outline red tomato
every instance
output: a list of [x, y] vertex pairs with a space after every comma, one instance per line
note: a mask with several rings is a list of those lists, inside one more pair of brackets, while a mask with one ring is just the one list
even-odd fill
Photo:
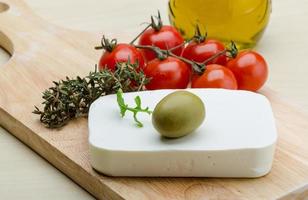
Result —
[[182, 89], [187, 88], [190, 78], [190, 71], [188, 65], [182, 61], [176, 58], [171, 57], [167, 57], [167, 58], [163, 60], [155, 59], [149, 62], [147, 66], [144, 71], [144, 72], [146, 76], [151, 78], [150, 83], [146, 85], [146, 88], [150, 90], [163, 89]]
[[207, 66], [205, 71], [201, 76], [193, 78], [192, 83], [192, 88], [218, 88], [231, 89], [236, 90], [237, 88], [237, 83], [236, 79], [231, 70], [223, 66], [215, 64], [212, 64]]
[[139, 63], [139, 68], [142, 69], [144, 68], [144, 59], [141, 52], [134, 47], [134, 46], [127, 44], [117, 44], [114, 49], [110, 52], [109, 51], [105, 51], [100, 59], [99, 64], [99, 69], [101, 70], [105, 68], [107, 68], [113, 71], [114, 71], [116, 67], [116, 63], [126, 62], [129, 60], [131, 64]]
[[[170, 49], [179, 45], [183, 43], [184, 41], [183, 37], [180, 34], [174, 27], [164, 25], [166, 26], [162, 26], [160, 30], [158, 31], [152, 28], [149, 29], [144, 32], [141, 36], [139, 40], [139, 45], [147, 45], [159, 47], [161, 49], [165, 50]], [[151, 50], [143, 49], [141, 50], [143, 53], [144, 57], [148, 62], [156, 58], [156, 53]], [[172, 52], [177, 55], [180, 56], [182, 52], [183, 48], [184, 47], [180, 47], [173, 51]]]
[[263, 57], [259, 54], [253, 51], [244, 51], [240, 53], [239, 53], [236, 58], [229, 61], [227, 65], [227, 66], [234, 74], [237, 80], [239, 89], [243, 90], [256, 91], [260, 89], [263, 86], [267, 79], [268, 75], [268, 69], [267, 64]]
[[[220, 52], [225, 50], [225, 48], [224, 44], [216, 40], [206, 40], [203, 42], [199, 43], [194, 41], [189, 44], [184, 50], [183, 53], [183, 57], [184, 57], [190, 60], [202, 63], [214, 55]], [[225, 66], [227, 62], [227, 58], [226, 54], [222, 54], [224, 55], [219, 56], [206, 64], [217, 64]]]

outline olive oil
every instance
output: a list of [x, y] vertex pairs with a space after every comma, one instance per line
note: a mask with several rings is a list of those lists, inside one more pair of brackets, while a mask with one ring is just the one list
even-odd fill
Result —
[[253, 47], [261, 37], [268, 23], [271, 10], [271, 0], [169, 0], [169, 16], [171, 24], [177, 28], [186, 39], [190, 38], [194, 35], [197, 24], [200, 29], [207, 33], [209, 38], [219, 39], [228, 44], [231, 40], [235, 41], [240, 49]]

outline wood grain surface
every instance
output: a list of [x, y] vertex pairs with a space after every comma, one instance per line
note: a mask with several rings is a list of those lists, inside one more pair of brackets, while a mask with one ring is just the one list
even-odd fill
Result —
[[0, 14], [0, 44], [14, 56], [0, 70], [0, 124], [63, 172], [99, 199], [215, 199], [274, 199], [303, 184], [308, 181], [308, 148], [306, 144], [308, 124], [306, 116], [285, 102], [269, 88], [261, 91], [271, 100], [278, 126], [279, 138], [273, 169], [269, 175], [258, 179], [218, 179], [166, 178], [113, 178], [100, 175], [93, 171], [88, 161], [87, 130], [87, 124], [86, 119], [76, 120], [60, 130], [49, 130], [45, 128], [38, 122], [37, 117], [31, 114], [34, 105], [38, 105], [41, 101], [41, 92], [50, 85], [51, 81], [70, 76], [83, 75], [92, 69], [100, 53], [93, 50], [93, 46], [100, 40], [100, 34], [69, 30], [50, 24], [36, 16], [32, 12], [22, 1], [14, 0], [0, 0], [10, 6], [9, 11]]

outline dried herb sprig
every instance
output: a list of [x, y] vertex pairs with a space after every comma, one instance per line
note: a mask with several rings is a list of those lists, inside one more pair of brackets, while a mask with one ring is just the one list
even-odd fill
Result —
[[58, 128], [63, 126], [71, 120], [75, 118], [87, 116], [91, 103], [101, 96], [115, 93], [120, 89], [124, 92], [130, 92], [144, 90], [144, 85], [148, 83], [149, 79], [145, 76], [143, 72], [136, 70], [139, 64], [132, 64], [128, 63], [123, 63], [117, 64], [117, 69], [113, 72], [107, 69], [101, 71], [97, 71], [97, 68], [87, 76], [83, 78], [79, 77], [79, 76], [73, 79], [67, 78], [58, 82], [53, 82], [54, 85], [45, 91], [44, 90], [42, 98], [44, 99], [43, 105], [44, 105], [43, 111], [35, 106], [34, 114], [40, 115], [40, 120], [47, 128]]

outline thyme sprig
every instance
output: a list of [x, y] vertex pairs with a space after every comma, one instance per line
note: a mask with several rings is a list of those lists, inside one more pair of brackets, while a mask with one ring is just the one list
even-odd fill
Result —
[[107, 69], [103, 69], [102, 71], [97, 71], [97, 67], [94, 72], [90, 72], [88, 76], [81, 78], [79, 76], [73, 79], [67, 77], [66, 79], [58, 82], [53, 82], [53, 86], [43, 92], [43, 96], [44, 102], [42, 103], [44, 107], [42, 110], [35, 106], [34, 114], [40, 115], [40, 120], [47, 128], [58, 128], [63, 126], [71, 120], [75, 118], [87, 116], [91, 103], [101, 96], [115, 93], [120, 89], [124, 92], [130, 92], [144, 90], [144, 85], [148, 83], [149, 79], [145, 76], [143, 72], [136, 70], [139, 64], [132, 64], [128, 63], [123, 63], [117, 64], [117, 69], [113, 72]]
[[127, 111], [129, 111], [133, 113], [133, 116], [137, 126], [139, 127], [143, 127], [143, 124], [138, 120], [137, 115], [139, 112], [143, 112], [149, 114], [149, 115], [152, 114], [152, 111], [149, 110], [149, 107], [143, 108], [142, 108], [141, 104], [141, 100], [140, 96], [136, 96], [134, 100], [135, 100], [136, 106], [134, 107], [129, 107], [127, 103], [126, 105], [124, 98], [123, 97], [123, 92], [120, 88], [117, 93], [117, 100], [120, 110], [121, 117], [124, 117]]

